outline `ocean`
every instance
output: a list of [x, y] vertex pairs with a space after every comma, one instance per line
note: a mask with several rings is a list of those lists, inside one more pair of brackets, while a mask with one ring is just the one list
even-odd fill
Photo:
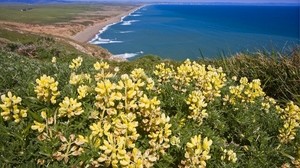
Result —
[[125, 17], [119, 22], [108, 26], [101, 30], [91, 42], [109, 50], [113, 54], [122, 57], [131, 59], [146, 55], [157, 55], [163, 58], [169, 59], [182, 60], [189, 58], [193, 60], [201, 58], [213, 58], [223, 56], [228, 56], [240, 52], [273, 51], [288, 52], [300, 43], [299, 27], [300, 6], [269, 6], [221, 5], [148, 5], [139, 9]]

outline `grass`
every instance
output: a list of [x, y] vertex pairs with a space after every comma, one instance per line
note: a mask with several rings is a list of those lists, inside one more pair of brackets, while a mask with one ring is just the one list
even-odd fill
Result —
[[9, 30], [1, 28], [0, 29], [0, 38], [3, 38], [13, 42], [25, 43], [29, 43], [37, 40], [42, 36], [32, 34], [30, 33], [21, 33], [14, 31]]
[[[28, 33], [22, 33], [15, 31], [8, 30], [0, 28], [0, 50], [2, 53], [11, 53], [16, 55], [20, 55], [20, 58], [24, 57], [29, 58], [33, 60], [37, 60], [41, 62], [51, 62], [52, 57], [56, 57], [62, 61], [69, 61], [78, 56], [81, 56], [89, 58], [93, 58], [75, 48], [74, 46], [69, 44], [67, 40], [66, 41], [62, 40], [58, 40], [48, 36], [34, 34]], [[5, 68], [8, 63], [6, 59], [2, 58], [2, 63], [7, 63], [1, 66]], [[103, 55], [96, 55], [100, 57]], [[10, 64], [14, 64], [11, 61]]]
[[291, 53], [287, 53], [283, 54], [279, 52], [269, 53], [265, 52], [261, 52], [244, 54], [238, 54], [233, 57], [213, 61], [214, 65], [223, 67], [228, 75], [233, 76], [241, 77], [245, 76], [251, 79], [260, 79], [262, 82], [264, 87], [264, 91], [268, 93], [269, 96], [274, 97], [281, 100], [291, 100], [295, 101], [300, 105], [300, 89], [299, 85], [300, 77], [300, 48], [296, 47]]
[[[0, 20], [7, 21], [36, 24], [53, 24], [61, 22], [67, 22], [74, 19], [79, 16], [83, 15], [87, 12], [92, 11], [101, 11], [105, 10], [105, 4], [101, 5], [101, 4], [86, 5], [71, 4], [67, 5], [4, 5], [0, 6]], [[33, 8], [30, 10], [24, 11], [20, 11], [27, 8]], [[101, 17], [101, 15], [97, 15], [96, 17]]]

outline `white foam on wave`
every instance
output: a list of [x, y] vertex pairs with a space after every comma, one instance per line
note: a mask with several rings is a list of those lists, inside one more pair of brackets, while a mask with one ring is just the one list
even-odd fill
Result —
[[137, 17], [142, 15], [140, 14], [133, 14], [131, 16]]
[[138, 22], [140, 20], [130, 20], [128, 21], [123, 21], [123, 23], [121, 25], [127, 26], [130, 25], [135, 22]]
[[99, 37], [99, 38], [96, 39], [90, 42], [90, 43], [95, 44], [108, 44], [117, 43], [121, 43], [124, 41], [113, 40], [107, 39], [103, 39]]
[[[136, 12], [139, 10], [143, 8], [148, 5], [145, 5], [138, 8], [127, 15], [122, 17], [121, 18], [119, 22], [115, 22], [111, 24], [109, 24], [104, 27], [100, 30], [99, 31], [99, 32], [93, 39], [89, 41], [89, 43], [96, 44], [108, 44], [108, 42], [107, 42], [103, 42], [108, 40], [110, 39], [101, 39], [100, 35], [112, 26], [118, 23], [120, 23], [124, 22], [124, 19], [128, 16], [132, 15], [134, 13], [139, 13], [141, 12]], [[110, 40], [109, 42], [112, 43], [120, 43], [123, 41], [116, 41]], [[130, 22], [126, 23], [128, 24], [129, 23], [129, 25], [133, 22], [132, 21]], [[136, 22], [136, 20], [133, 21], [134, 22]]]
[[127, 33], [131, 33], [135, 31], [120, 31], [119, 33], [123, 34]]
[[131, 53], [125, 53], [121, 54], [113, 55], [115, 57], [119, 57], [127, 59], [127, 58], [131, 58], [144, 53], [143, 51], [139, 51], [141, 52]]

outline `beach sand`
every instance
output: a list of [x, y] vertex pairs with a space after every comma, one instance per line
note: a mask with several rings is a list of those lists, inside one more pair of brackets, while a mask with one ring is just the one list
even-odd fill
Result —
[[98, 22], [91, 26], [89, 26], [85, 29], [84, 30], [79, 32], [73, 36], [71, 38], [76, 41], [84, 43], [88, 42], [94, 38], [99, 32], [101, 30], [106, 26], [121, 21], [122, 17], [126, 16], [140, 8], [142, 7], [140, 6], [138, 7], [137, 7], [128, 11], [124, 12], [123, 13], [116, 16], [106, 18], [103, 20]]

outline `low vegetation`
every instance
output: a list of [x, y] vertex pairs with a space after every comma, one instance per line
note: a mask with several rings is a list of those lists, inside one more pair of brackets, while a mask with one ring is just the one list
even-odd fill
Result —
[[77, 166], [88, 167], [300, 167], [300, 136], [299, 125], [300, 119], [299, 98], [299, 63], [299, 50], [295, 50], [291, 55], [282, 56], [260, 53], [252, 55], [240, 54], [228, 59], [189, 61], [180, 62], [163, 60], [154, 56], [147, 56], [128, 62], [112, 62], [84, 55], [69, 54], [53, 57], [52, 53], [38, 53], [34, 59], [11, 50], [7, 50], [6, 46], [0, 51], [0, 98], [0, 167], [34, 167], [38, 165], [46, 167], [73, 167]]
[[79, 16], [79, 15], [87, 12], [88, 11], [94, 11], [105, 10], [100, 6], [102, 5], [74, 5], [70, 4], [68, 5], [1, 5], [0, 8], [0, 20], [6, 21], [10, 21], [23, 23], [40, 24], [52, 24], [62, 22], [67, 22], [74, 19]]

